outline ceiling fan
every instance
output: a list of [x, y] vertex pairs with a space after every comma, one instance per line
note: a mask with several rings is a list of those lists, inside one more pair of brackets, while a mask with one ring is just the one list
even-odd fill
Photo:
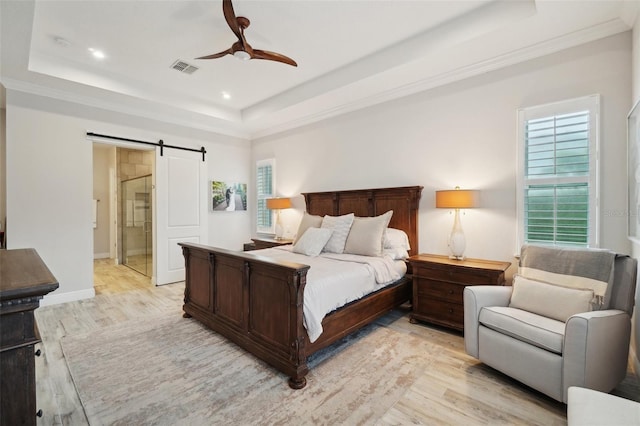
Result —
[[257, 59], [276, 61], [291, 65], [297, 67], [297, 63], [292, 59], [282, 54], [252, 48], [247, 42], [244, 35], [244, 31], [250, 24], [249, 19], [244, 17], [236, 17], [231, 0], [223, 0], [223, 13], [227, 23], [238, 39], [230, 48], [221, 52], [196, 58], [197, 59], [213, 59], [222, 57], [230, 54], [242, 60]]

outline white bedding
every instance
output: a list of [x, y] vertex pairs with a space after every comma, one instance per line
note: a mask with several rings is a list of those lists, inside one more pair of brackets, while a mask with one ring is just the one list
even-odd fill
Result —
[[323, 331], [321, 323], [325, 316], [334, 310], [381, 288], [401, 278], [406, 272], [406, 265], [404, 261], [393, 261], [390, 256], [376, 257], [363, 256], [347, 254], [323, 253], [316, 257], [312, 257], [292, 252], [292, 245], [259, 250], [254, 253], [278, 259], [310, 265], [304, 295], [303, 322], [311, 342], [316, 341]]

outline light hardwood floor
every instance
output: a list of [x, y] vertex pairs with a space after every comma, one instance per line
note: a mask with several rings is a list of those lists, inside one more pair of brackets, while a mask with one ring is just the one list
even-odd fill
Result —
[[[547, 397], [474, 360], [465, 354], [461, 334], [422, 324], [410, 324], [405, 311], [397, 311], [379, 320], [384, 326], [438, 343], [441, 350], [436, 354], [428, 354], [434, 357], [429, 370], [423, 372], [405, 394], [377, 423], [384, 425], [415, 424], [436, 425], [451, 424], [455, 425], [510, 424], [566, 425], [566, 406]], [[124, 266], [115, 266], [102, 259], [95, 264], [95, 278], [96, 298], [39, 308], [36, 315], [42, 339], [43, 355], [36, 359], [38, 407], [44, 411], [44, 417], [38, 420], [38, 425], [86, 425], [87, 421], [66, 364], [60, 344], [61, 336], [88, 332], [126, 321], [159, 315], [180, 315], [185, 284], [179, 283], [158, 287], [152, 286], [147, 278]], [[628, 377], [613, 393], [640, 401], [640, 385], [630, 370]]]
[[180, 315], [184, 290], [184, 283], [179, 283], [156, 287], [151, 284], [149, 278], [123, 265], [113, 265], [109, 259], [94, 261], [94, 287], [97, 295], [91, 299], [37, 308], [35, 313], [42, 340], [42, 356], [36, 358], [37, 397], [38, 405], [43, 411], [43, 417], [37, 421], [39, 425], [86, 425], [87, 421], [63, 356], [60, 340], [63, 336], [84, 333], [133, 319], [141, 319], [161, 314]]

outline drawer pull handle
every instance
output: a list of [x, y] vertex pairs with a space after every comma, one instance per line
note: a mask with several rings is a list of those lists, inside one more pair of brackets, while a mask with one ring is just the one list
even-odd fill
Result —
[[453, 290], [448, 290], [450, 291], [447, 293], [452, 294], [455, 292]]
[[42, 409], [39, 409], [36, 414], [36, 416], [41, 418], [43, 416], [43, 412]]
[[448, 311], [449, 313], [453, 313], [453, 309], [450, 308]]
[[37, 351], [36, 349], [35, 356], [39, 357], [40, 355], [41, 357], [41, 353], [42, 353], [40, 349], [38, 349]]

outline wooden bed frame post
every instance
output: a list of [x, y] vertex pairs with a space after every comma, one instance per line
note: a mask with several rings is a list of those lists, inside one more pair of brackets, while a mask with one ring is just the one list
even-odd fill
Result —
[[306, 386], [306, 379], [305, 377], [308, 372], [307, 359], [305, 353], [306, 330], [303, 325], [303, 315], [304, 289], [306, 285], [306, 274], [295, 276], [290, 284], [292, 307], [291, 305], [292, 334], [295, 338], [291, 345], [291, 354], [292, 360], [297, 367], [297, 373], [289, 378], [289, 386], [294, 389], [300, 389]]

